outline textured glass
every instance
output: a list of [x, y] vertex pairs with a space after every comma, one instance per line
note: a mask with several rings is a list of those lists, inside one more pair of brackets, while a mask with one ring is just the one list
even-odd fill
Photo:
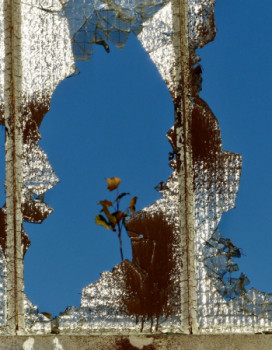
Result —
[[144, 21], [151, 17], [155, 13], [167, 2], [163, 0], [134, 0], [130, 1], [122, 0], [111, 1], [85, 0], [70, 0], [65, 6], [65, 14], [69, 21], [70, 32], [72, 39], [75, 58], [81, 60], [88, 59], [88, 57], [93, 51], [93, 44], [103, 45], [105, 49], [109, 53], [109, 46], [107, 40], [119, 48], [123, 48], [125, 45], [130, 33], [133, 32], [136, 34], [140, 32]]
[[[193, 105], [191, 130], [195, 202], [195, 224], [197, 287], [197, 321], [199, 333], [245, 332], [257, 332], [271, 329], [271, 307], [272, 295], [257, 291], [253, 288], [247, 291], [249, 280], [243, 273], [236, 273], [239, 269], [235, 259], [242, 257], [240, 249], [234, 246], [230, 239], [222, 237], [217, 227], [223, 213], [234, 208], [239, 186], [240, 174], [242, 162], [240, 155], [223, 150], [222, 145], [219, 124], [209, 107], [198, 95], [201, 85], [200, 77], [201, 67], [196, 67], [192, 73], [195, 78], [193, 91], [194, 101]], [[190, 36], [194, 49], [201, 47], [214, 38], [215, 31], [213, 15], [214, 1], [191, 1], [190, 12], [201, 13], [206, 28], [201, 28], [201, 23], [194, 20], [194, 16], [190, 21]], [[199, 3], [203, 3], [204, 12]]]
[[[250, 281], [242, 272], [239, 277], [236, 260], [242, 253], [229, 239], [222, 237], [217, 227], [223, 213], [234, 207], [239, 185], [242, 156], [223, 150], [218, 122], [209, 107], [199, 96], [202, 69], [195, 51], [214, 39], [216, 32], [214, 20], [214, 0], [105, 0], [24, 0], [0, 1], [0, 69], [0, 122], [6, 126], [6, 203], [0, 211], [0, 324], [7, 326], [7, 331], [2, 327], [0, 331], [6, 334], [70, 333], [110, 331], [203, 333], [226, 332], [251, 332], [271, 330], [272, 295], [246, 288]], [[23, 257], [31, 242], [23, 229], [23, 222], [41, 223], [53, 210], [44, 201], [44, 194], [58, 183], [58, 179], [39, 144], [40, 138], [39, 128], [45, 115], [49, 110], [52, 94], [61, 81], [75, 72], [75, 60], [88, 60], [96, 45], [102, 45], [106, 52], [110, 51], [109, 42], [123, 49], [131, 32], [136, 36], [154, 63], [170, 91], [175, 108], [175, 124], [166, 134], [173, 149], [169, 156], [169, 165], [174, 169], [169, 179], [155, 186], [163, 197], [154, 203], [133, 215], [127, 225], [133, 253], [132, 261], [126, 260], [114, 267], [112, 271], [102, 272], [100, 280], [83, 288], [80, 307], [70, 307], [52, 321], [49, 315], [40, 313], [23, 293]]]
[[180, 239], [176, 200], [178, 193], [177, 178], [174, 173], [160, 191], [163, 193], [163, 198], [136, 214], [128, 223], [128, 232], [132, 245], [132, 261], [126, 260], [115, 267], [112, 272], [102, 272], [100, 280], [84, 288], [82, 292], [81, 307], [77, 308], [73, 307], [68, 308], [59, 320], [59, 330], [63, 332], [78, 331], [82, 329], [91, 331], [112, 330], [156, 331], [175, 332], [180, 331], [180, 304], [179, 300], [180, 288], [180, 260], [179, 247]]
[[[113, 330], [123, 330], [177, 332], [186, 332], [185, 326], [182, 324], [183, 312], [182, 308], [187, 306], [181, 304], [181, 279], [186, 278], [183, 272], [183, 264], [180, 225], [180, 203], [178, 166], [176, 156], [179, 147], [178, 140], [181, 130], [178, 123], [168, 131], [169, 141], [173, 147], [170, 164], [175, 171], [165, 183], [161, 182], [156, 188], [164, 197], [150, 206], [137, 213], [128, 224], [128, 233], [131, 239], [133, 256], [131, 262], [127, 260], [116, 266], [112, 272], [103, 272], [100, 280], [83, 289], [80, 308], [69, 307], [58, 321], [58, 328], [60, 332], [77, 332], [81, 329], [90, 331]], [[139, 33], [132, 28], [145, 49], [156, 66], [167, 85], [175, 101], [180, 94], [180, 79], [179, 75], [182, 68], [180, 62], [180, 32], [179, 21], [174, 17], [180, 15], [175, 2], [168, 2], [156, 10], [155, 14], [141, 23]], [[189, 46], [193, 50], [197, 47], [204, 46], [208, 40], [212, 40], [215, 34], [215, 28], [213, 24], [213, 2], [198, 3], [192, 2], [189, 6]], [[72, 29], [75, 56], [79, 54], [77, 36]], [[92, 33], [84, 32], [84, 42], [92, 42], [92, 35], [97, 35], [92, 29]], [[86, 58], [91, 51], [91, 47], [83, 50], [79, 58]], [[158, 264], [156, 271], [156, 279], [152, 274], [152, 258], [155, 259], [154, 264]], [[196, 87], [201, 73], [193, 68]], [[159, 254], [159, 258], [156, 262], [156, 248], [160, 243], [163, 247]], [[105, 48], [107, 51], [106, 40], [111, 38], [100, 33]], [[85, 11], [91, 19], [93, 10], [87, 6]], [[87, 27], [85, 22], [83, 29], [91, 28], [89, 20]], [[118, 43], [121, 48], [125, 42], [126, 38], [121, 36], [125, 40]], [[156, 292], [156, 286], [161, 291], [157, 296]], [[75, 24], [70, 22], [70, 28], [75, 28]], [[194, 62], [198, 62], [198, 57], [193, 57]], [[130, 7], [130, 14], [134, 13]]]
[[[134, 215], [127, 225], [132, 247], [132, 261], [125, 260], [114, 268], [112, 272], [102, 272], [100, 280], [83, 289], [80, 308], [69, 307], [58, 320], [58, 330], [63, 333], [86, 331], [152, 331], [181, 332], [180, 320], [181, 316], [180, 293], [181, 260], [178, 209], [178, 185], [177, 174], [175, 171], [165, 183], [160, 183], [157, 187], [163, 198]], [[97, 44], [102, 44], [107, 51], [107, 39], [118, 47], [123, 47], [131, 30], [135, 33], [157, 67], [170, 89], [174, 90], [175, 73], [174, 69], [176, 61], [174, 56], [173, 37], [172, 10], [171, 3], [149, 2], [134, 2], [128, 3], [120, 1], [120, 3], [104, 3], [94, 2], [95, 6], [102, 6], [100, 11], [94, 17], [92, 8], [86, 6], [84, 13], [88, 13], [89, 20], [81, 27], [86, 29], [85, 33], [71, 31], [74, 43], [73, 47], [76, 58], [83, 59], [92, 52], [92, 45], [79, 52], [79, 38], [83, 38], [83, 42], [98, 43], [94, 40], [103, 40]], [[109, 23], [108, 17], [112, 16], [111, 23], [116, 23], [114, 17], [111, 12], [113, 7], [119, 17], [118, 27], [113, 28]], [[70, 30], [76, 25], [69, 19]], [[75, 6], [75, 2], [70, 2], [67, 7], [70, 12], [69, 6]], [[95, 21], [95, 29], [90, 25]], [[121, 33], [116, 36], [116, 28]], [[75, 15], [76, 11], [70, 11]], [[102, 25], [106, 25], [107, 31]]]

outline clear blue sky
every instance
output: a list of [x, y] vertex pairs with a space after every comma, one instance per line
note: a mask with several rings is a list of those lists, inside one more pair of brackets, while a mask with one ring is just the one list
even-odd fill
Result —
[[[67, 79], [60, 84], [53, 97], [50, 111], [45, 117], [40, 130], [43, 138], [40, 144], [48, 155], [51, 163], [61, 182], [46, 194], [46, 202], [56, 210], [43, 224], [24, 224], [32, 243], [25, 257], [25, 282], [27, 294], [40, 310], [57, 314], [69, 305], [79, 305], [81, 288], [98, 279], [102, 271], [109, 270], [120, 261], [117, 239], [113, 233], [95, 225], [94, 217], [99, 211], [98, 200], [112, 198], [106, 187], [105, 177], [118, 176], [122, 178], [121, 190], [138, 196], [137, 209], [141, 209], [158, 199], [160, 195], [153, 189], [159, 182], [167, 179], [172, 170], [168, 167], [168, 152], [172, 150], [164, 135], [174, 122], [173, 105], [168, 90], [149, 58], [135, 37], [131, 35], [126, 47], [121, 51], [112, 46], [109, 54], [97, 44], [90, 62], [77, 63], [81, 75]], [[219, 120], [222, 132], [224, 149], [242, 154], [243, 164], [241, 183], [236, 208], [223, 216], [220, 226], [223, 236], [231, 238], [236, 246], [243, 249], [244, 256], [238, 262], [241, 271], [245, 272], [255, 287], [267, 292], [272, 292], [272, 284], [267, 277], [268, 267], [271, 262], [270, 243], [271, 210], [269, 198], [272, 194], [270, 175], [272, 156], [269, 146], [272, 124], [271, 89], [270, 85], [271, 71], [271, 52], [270, 41], [272, 0], [263, 0], [257, 3], [253, 0], [225, 1], [217, 0], [216, 17], [218, 32], [215, 41], [199, 51], [202, 57], [203, 72], [203, 91], [201, 96], [207, 101]], [[125, 257], [129, 258], [131, 254], [128, 239], [125, 243]]]

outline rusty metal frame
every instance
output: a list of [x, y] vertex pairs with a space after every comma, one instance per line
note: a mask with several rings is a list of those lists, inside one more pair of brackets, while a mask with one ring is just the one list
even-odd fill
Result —
[[22, 129], [21, 114], [22, 116], [21, 75], [21, 7], [20, 0], [5, 0], [4, 6], [5, 46], [5, 89], [4, 93], [5, 103], [5, 110], [4, 115], [5, 119], [6, 137], [5, 149], [6, 151], [6, 178], [5, 182], [6, 192], [7, 234], [6, 254], [7, 266], [7, 331], [11, 334], [22, 334], [24, 331], [24, 304], [23, 261], [23, 254], [21, 241], [22, 225], [21, 195], [22, 191]]

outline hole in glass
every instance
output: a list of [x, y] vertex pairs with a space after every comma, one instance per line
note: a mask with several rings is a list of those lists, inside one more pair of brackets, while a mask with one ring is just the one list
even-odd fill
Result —
[[[168, 166], [168, 153], [171, 149], [165, 135], [173, 123], [173, 104], [166, 86], [150, 59], [135, 37], [131, 36], [124, 50], [120, 51], [112, 47], [109, 56], [101, 47], [96, 47], [90, 63], [78, 63], [80, 75], [63, 81], [57, 89], [51, 102], [51, 110], [44, 118], [40, 131], [43, 138], [39, 143], [48, 155], [51, 164], [61, 182], [46, 194], [44, 201], [54, 208], [55, 212], [48, 217], [42, 225], [24, 224], [25, 230], [29, 234], [32, 244], [25, 258], [25, 277], [26, 293], [41, 311], [47, 311], [55, 315], [70, 305], [79, 305], [81, 289], [97, 279], [101, 272], [112, 269], [120, 260], [120, 256], [117, 237], [113, 233], [95, 225], [94, 220], [100, 209], [96, 202], [103, 199], [114, 199], [106, 188], [105, 177], [118, 176], [122, 178], [120, 189], [125, 192], [130, 192], [132, 196], [138, 196], [137, 210], [150, 204], [161, 196], [153, 187], [170, 176], [171, 170]], [[125, 258], [131, 258], [130, 241], [124, 231], [124, 246]]]
[[251, 281], [251, 286], [266, 292], [272, 291], [272, 283], [267, 277], [267, 268], [271, 261], [270, 242], [271, 218], [271, 208], [270, 199], [272, 192], [270, 173], [270, 167], [272, 154], [270, 150], [270, 143], [272, 129], [271, 116], [272, 112], [270, 79], [271, 73], [269, 37], [270, 31], [270, 19], [271, 3], [265, 1], [261, 7], [256, 7], [256, 2], [251, 1], [225, 3], [217, 2], [216, 7], [216, 22], [219, 29], [216, 39], [200, 51], [204, 68], [202, 97], [207, 101], [219, 120], [222, 136], [223, 148], [242, 155], [243, 159], [242, 175], [235, 209], [223, 215], [219, 228], [223, 236], [231, 238], [233, 243], [242, 250], [242, 258], [238, 262], [240, 272], [244, 271]]

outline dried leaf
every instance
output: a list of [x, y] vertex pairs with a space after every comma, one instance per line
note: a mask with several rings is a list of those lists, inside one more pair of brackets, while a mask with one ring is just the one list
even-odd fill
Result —
[[113, 177], [111, 178], [106, 178], [108, 190], [111, 191], [112, 191], [117, 188], [118, 188], [119, 185], [121, 181], [121, 178], [117, 177]]
[[104, 206], [102, 210], [100, 211], [103, 212], [104, 212], [106, 216], [109, 221], [109, 223], [112, 229], [114, 230], [115, 228], [115, 226], [117, 222], [116, 217], [109, 212], [111, 211], [109, 211], [107, 206]]
[[101, 201], [100, 200], [98, 204], [99, 204], [103, 206], [103, 207], [100, 212], [104, 212], [106, 216], [109, 221], [109, 223], [108, 224], [112, 227], [113, 231], [115, 227], [117, 221], [115, 216], [111, 214], [108, 208], [108, 207], [112, 205], [112, 202], [105, 200]]
[[130, 194], [131, 193], [121, 193], [121, 194], [117, 196], [116, 201], [115, 199], [116, 202], [123, 197]]
[[108, 207], [112, 206], [112, 202], [107, 200], [102, 200], [104, 201], [99, 201], [98, 204], [102, 205], [104, 207]]
[[107, 229], [111, 229], [111, 227], [110, 227], [108, 222], [107, 221], [102, 215], [98, 215], [95, 217], [95, 221], [97, 225], [99, 225], [103, 226]]
[[130, 202], [130, 206], [129, 207], [131, 211], [131, 213], [134, 213], [135, 211], [135, 205], [138, 198], [137, 196], [136, 196], [132, 198]]
[[117, 223], [117, 224], [122, 220], [125, 215], [125, 213], [121, 211], [116, 211], [118, 212], [115, 212], [111, 215], [114, 215], [116, 217]]

